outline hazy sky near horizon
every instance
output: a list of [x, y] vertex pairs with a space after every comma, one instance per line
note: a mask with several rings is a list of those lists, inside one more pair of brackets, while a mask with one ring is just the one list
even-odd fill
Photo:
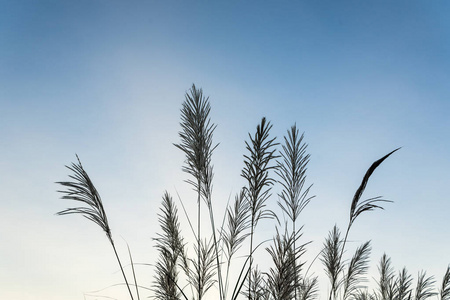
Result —
[[[376, 276], [376, 264], [385, 251], [397, 269], [406, 266], [414, 277], [423, 269], [440, 281], [450, 260], [449, 211], [450, 155], [450, 2], [446, 1], [210, 1], [141, 1], [129, 3], [113, 1], [0, 1], [0, 299], [83, 299], [83, 293], [105, 288], [121, 281], [114, 255], [105, 236], [97, 226], [78, 216], [56, 217], [55, 213], [73, 204], [59, 199], [55, 182], [66, 180], [69, 173], [65, 168], [78, 154], [102, 197], [120, 254], [127, 262], [126, 240], [131, 247], [135, 262], [154, 263], [156, 259], [152, 239], [158, 231], [157, 214], [164, 191], [179, 192], [185, 203], [195, 203], [195, 195], [184, 182], [188, 175], [182, 173], [183, 155], [172, 144], [178, 142], [180, 108], [185, 94], [193, 83], [211, 98], [211, 120], [217, 124], [214, 140], [220, 144], [212, 157], [215, 169], [214, 196], [218, 216], [222, 216], [229, 195], [233, 196], [245, 182], [240, 176], [248, 133], [253, 131], [263, 115], [273, 124], [273, 133], [280, 142], [287, 129], [295, 123], [305, 135], [311, 157], [307, 176], [315, 198], [305, 210], [299, 223], [305, 224], [303, 241], [313, 241], [306, 255], [310, 260], [317, 254], [329, 230], [336, 224], [343, 230], [346, 226], [351, 199], [365, 172], [372, 162], [398, 147], [403, 147], [377, 169], [368, 185], [365, 198], [381, 195], [393, 201], [386, 209], [360, 216], [350, 234], [349, 252], [366, 240], [372, 240], [370, 276]], [[142, 286], [151, 286], [152, 267], [140, 266], [137, 270]], [[263, 221], [258, 239], [270, 238], [274, 232], [274, 223]], [[126, 299], [124, 287], [111, 287], [99, 294]], [[313, 272], [323, 278], [323, 266], [316, 261]], [[275, 189], [269, 207], [277, 210]], [[320, 286], [323, 292], [329, 288], [324, 277]], [[180, 215], [188, 238], [190, 234], [184, 217]]]

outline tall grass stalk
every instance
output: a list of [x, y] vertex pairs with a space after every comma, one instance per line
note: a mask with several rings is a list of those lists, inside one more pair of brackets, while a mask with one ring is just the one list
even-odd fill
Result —
[[325, 272], [329, 279], [331, 284], [330, 295], [330, 300], [333, 295], [336, 299], [337, 292], [340, 286], [341, 282], [339, 279], [339, 275], [343, 272], [344, 267], [340, 259], [340, 255], [343, 244], [340, 235], [340, 231], [336, 224], [329, 233], [329, 234], [325, 241], [322, 253], [321, 260], [325, 268]]
[[227, 230], [222, 230], [222, 240], [224, 244], [226, 258], [227, 264], [223, 297], [226, 298], [228, 291], [228, 287], [229, 273], [231, 264], [231, 260], [243, 243], [249, 234], [247, 231], [250, 225], [249, 218], [249, 202], [247, 201], [244, 188], [235, 198], [234, 204], [232, 206], [228, 206], [226, 214], [227, 224]]
[[405, 300], [409, 299], [410, 296], [412, 291], [411, 290], [412, 278], [410, 274], [408, 274], [407, 269], [404, 267], [399, 273], [396, 282], [396, 299], [401, 300]]
[[[364, 176], [360, 185], [356, 191], [351, 204], [349, 221], [345, 235], [342, 241], [342, 245], [339, 246], [340, 252], [337, 258], [333, 256], [333, 259], [337, 259], [337, 261], [332, 263], [335, 267], [342, 268], [343, 266], [342, 262], [342, 258], [346, 244], [349, 232], [356, 219], [360, 215], [364, 212], [371, 211], [375, 209], [384, 209], [379, 203], [388, 202], [393, 202], [391, 201], [382, 199], [381, 197], [370, 198], [364, 201], [360, 201], [363, 193], [371, 176], [377, 167], [387, 158], [395, 152], [401, 148], [397, 148], [376, 161], [372, 164], [366, 172]], [[329, 300], [331, 300], [333, 296], [336, 298], [336, 293], [339, 286], [339, 282], [335, 281], [338, 279], [334, 275], [330, 278], [332, 286], [329, 296]], [[329, 256], [326, 252], [324, 256]], [[329, 249], [326, 246], [324, 250]]]
[[[197, 89], [194, 84], [186, 95], [181, 111], [181, 122], [180, 124], [182, 129], [179, 134], [182, 143], [174, 145], [184, 152], [186, 157], [185, 164], [182, 170], [193, 176], [194, 179], [188, 179], [187, 182], [192, 185], [197, 193], [197, 244], [196, 248], [197, 256], [197, 265], [199, 268], [202, 264], [202, 251], [203, 251], [201, 231], [201, 198], [205, 202], [208, 208], [213, 234], [213, 248], [215, 252], [216, 265], [218, 269], [219, 292], [223, 292], [217, 241], [211, 200], [212, 190], [213, 168], [211, 161], [211, 157], [213, 152], [217, 145], [213, 145], [212, 139], [214, 131], [216, 127], [210, 120], [209, 116], [211, 108], [207, 97], [204, 97], [202, 89]], [[202, 288], [199, 281], [197, 281], [198, 300], [200, 300]], [[223, 299], [222, 294], [219, 299]]]
[[[292, 246], [296, 252], [297, 232], [296, 227], [297, 220], [302, 211], [309, 203], [314, 196], [309, 196], [309, 192], [312, 184], [304, 189], [306, 178], [307, 165], [311, 155], [306, 153], [307, 144], [303, 142], [304, 134], [300, 135], [296, 125], [293, 125], [284, 138], [284, 143], [280, 152], [281, 161], [277, 161], [277, 168], [276, 172], [281, 179], [278, 182], [282, 185], [283, 189], [279, 196], [278, 204], [282, 210], [289, 218], [292, 224], [293, 242]], [[294, 288], [294, 299], [297, 299], [297, 292], [299, 285], [300, 275], [298, 271], [294, 275], [295, 290]], [[294, 266], [294, 270], [298, 270], [296, 266], [298, 262], [296, 257], [293, 262]]]
[[162, 206], [158, 218], [162, 233], [157, 235], [157, 236], [154, 240], [159, 253], [159, 259], [155, 266], [156, 270], [154, 277], [155, 277], [153, 288], [156, 298], [162, 299], [173, 300], [180, 298], [180, 290], [177, 285], [178, 279], [178, 272], [177, 267], [184, 251], [184, 244], [183, 239], [181, 236], [180, 225], [178, 219], [178, 214], [177, 209], [170, 195], [166, 191], [163, 197]]
[[76, 155], [77, 163], [72, 163], [71, 166], [65, 166], [73, 173], [69, 176], [73, 181], [56, 182], [68, 189], [57, 191], [63, 194], [61, 199], [81, 202], [82, 206], [74, 207], [58, 212], [57, 215], [81, 214], [84, 217], [100, 226], [105, 233], [113, 249], [128, 290], [131, 299], [134, 299], [126, 276], [113, 239], [107, 217], [100, 195], [82, 165], [78, 155]]
[[433, 276], [426, 276], [426, 272], [425, 271], [421, 271], [420, 273], [419, 271], [415, 295], [415, 300], [424, 300], [438, 294], [435, 292], [433, 292], [433, 286], [435, 282]]
[[256, 132], [253, 137], [249, 132], [250, 141], [245, 143], [249, 153], [244, 156], [244, 167], [241, 176], [247, 180], [246, 193], [249, 204], [250, 216], [250, 247], [249, 251], [250, 263], [250, 267], [248, 297], [250, 300], [251, 296], [250, 290], [252, 277], [253, 256], [254, 244], [253, 238], [256, 226], [259, 221], [264, 218], [271, 218], [276, 217], [272, 211], [266, 208], [266, 202], [270, 195], [271, 186], [274, 184], [275, 180], [269, 176], [269, 171], [276, 167], [272, 165], [272, 161], [277, 158], [275, 146], [278, 145], [275, 141], [276, 138], [269, 138], [272, 125], [263, 117], [261, 122], [257, 127]]
[[[209, 99], [203, 96], [203, 91], [194, 85], [186, 94], [181, 111], [180, 143], [174, 145], [186, 155], [182, 170], [190, 175], [186, 182], [192, 186], [196, 193], [197, 207], [197, 226], [190, 220], [182, 201], [181, 202], [195, 240], [193, 247], [195, 257], [189, 257], [188, 247], [181, 234], [177, 207], [168, 192], [164, 193], [158, 219], [161, 231], [154, 239], [159, 256], [155, 266], [154, 280], [151, 287], [156, 299], [175, 300], [202, 300], [211, 288], [217, 287], [220, 300], [237, 300], [240, 295], [248, 299], [275, 300], [313, 300], [317, 298], [319, 277], [307, 276], [309, 268], [304, 275], [302, 258], [308, 243], [299, 243], [303, 227], [297, 228], [300, 214], [313, 197], [309, 195], [311, 186], [306, 185], [306, 172], [310, 156], [303, 138], [295, 124], [288, 131], [278, 157], [276, 138], [270, 135], [272, 125], [263, 117], [254, 134], [249, 133], [241, 176], [246, 180], [246, 185], [236, 196], [233, 203], [227, 204], [221, 227], [216, 229], [212, 197], [213, 166], [211, 159], [217, 144], [213, 144], [213, 136], [216, 126], [209, 118], [211, 109]], [[380, 273], [377, 290], [370, 292], [360, 283], [365, 282], [371, 248], [369, 241], [358, 247], [350, 260], [342, 259], [351, 227], [363, 212], [384, 208], [380, 205], [389, 201], [376, 197], [361, 201], [366, 186], [375, 169], [398, 149], [395, 149], [372, 164], [365, 174], [351, 202], [349, 221], [343, 238], [336, 224], [330, 232], [316, 258], [320, 258], [330, 282], [329, 300], [425, 300], [437, 294], [440, 300], [450, 300], [450, 266], [448, 266], [438, 293], [434, 289], [434, 277], [419, 272], [416, 287], [412, 288], [412, 278], [404, 267], [399, 273], [394, 272], [388, 255], [383, 255], [378, 268]], [[77, 162], [68, 166], [71, 181], [57, 182], [64, 187], [62, 199], [75, 201], [81, 205], [61, 211], [57, 215], [80, 214], [98, 225], [105, 233], [113, 249], [131, 299], [135, 299], [115, 246], [104, 207], [99, 194], [77, 156]], [[258, 222], [263, 218], [276, 219], [276, 233], [267, 249], [272, 261], [266, 273], [253, 261], [255, 251], [268, 240], [255, 244], [254, 237]], [[282, 229], [275, 212], [268, 208], [267, 204], [274, 183], [279, 183], [281, 187], [277, 204], [288, 218]], [[234, 285], [230, 283], [231, 263], [240, 253], [244, 253], [244, 259]], [[211, 232], [209, 236], [201, 229], [202, 206], [207, 205]], [[133, 260], [129, 252], [137, 300], [140, 296], [139, 289], [147, 289], [138, 285]], [[249, 252], [240, 249], [249, 238]], [[279, 177], [278, 182], [273, 178], [271, 171]], [[190, 295], [184, 291], [190, 287]], [[222, 267], [227, 269], [222, 275]]]
[[394, 294], [395, 283], [395, 279], [394, 270], [392, 266], [391, 259], [384, 253], [379, 264], [378, 269], [380, 276], [378, 283], [378, 295], [381, 300], [388, 300], [393, 298]]

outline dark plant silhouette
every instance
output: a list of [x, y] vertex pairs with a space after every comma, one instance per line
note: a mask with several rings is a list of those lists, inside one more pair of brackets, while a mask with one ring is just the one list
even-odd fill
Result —
[[[337, 224], [329, 233], [320, 252], [304, 273], [304, 254], [310, 242], [301, 242], [303, 227], [298, 224], [300, 215], [313, 198], [310, 194], [311, 186], [306, 184], [306, 173], [310, 155], [306, 152], [307, 146], [296, 125], [292, 126], [284, 138], [281, 151], [277, 150], [276, 137], [272, 137], [270, 133], [272, 126], [264, 117], [245, 143], [244, 167], [240, 175], [247, 181], [233, 201], [225, 207], [225, 214], [221, 225], [216, 227], [212, 197], [212, 183], [213, 175], [212, 154], [218, 144], [213, 144], [213, 135], [216, 125], [210, 121], [210, 108], [209, 98], [203, 96], [203, 91], [194, 86], [186, 93], [181, 112], [180, 143], [174, 145], [185, 153], [185, 163], [181, 169], [190, 175], [186, 182], [195, 189], [197, 201], [197, 225], [195, 230], [180, 196], [180, 201], [195, 239], [192, 250], [182, 236], [177, 206], [168, 192], [164, 193], [158, 218], [160, 231], [153, 240], [158, 253], [151, 289], [156, 299], [175, 300], [198, 300], [206, 298], [210, 289], [217, 289], [220, 300], [244, 298], [266, 300], [314, 300], [318, 298], [318, 276], [306, 276], [314, 261], [319, 257], [330, 282], [329, 300], [425, 300], [436, 295], [441, 300], [450, 300], [450, 266], [448, 266], [438, 293], [434, 289], [434, 277], [419, 272], [416, 285], [413, 289], [413, 279], [405, 267], [396, 273], [387, 254], [381, 258], [378, 268], [380, 274], [376, 290], [370, 291], [362, 284], [366, 281], [371, 245], [369, 240], [358, 247], [351, 258], [343, 259], [350, 230], [359, 216], [365, 212], [383, 208], [382, 204], [390, 201], [378, 197], [361, 200], [364, 191], [375, 169], [398, 149], [391, 152], [374, 162], [366, 172], [351, 202], [349, 220], [343, 239]], [[58, 212], [58, 215], [80, 214], [98, 225], [105, 233], [112, 246], [131, 299], [135, 298], [115, 246], [103, 204], [99, 194], [77, 156], [77, 162], [68, 166], [71, 181], [57, 182], [64, 187], [62, 199], [75, 201], [80, 205]], [[260, 219], [271, 219], [275, 222], [273, 238], [257, 243], [253, 240]], [[267, 205], [273, 186], [279, 183], [278, 205], [286, 222], [282, 226], [278, 217]], [[254, 253], [270, 242], [265, 248], [271, 260], [265, 272], [254, 258]], [[140, 290], [146, 287], [138, 286], [131, 252], [128, 246], [136, 298], [140, 298]], [[202, 208], [205, 204], [210, 222], [210, 229], [205, 231], [201, 227]], [[235, 276], [231, 275], [232, 262], [240, 261]], [[189, 257], [189, 249], [195, 253], [195, 257]], [[243, 247], [246, 243], [250, 246], [248, 251]], [[278, 181], [272, 176], [272, 172], [278, 176]]]
[[261, 122], [258, 126], [254, 137], [249, 133], [250, 142], [245, 142], [249, 154], [244, 155], [244, 167], [241, 176], [247, 180], [248, 186], [245, 187], [247, 199], [249, 203], [250, 217], [250, 248], [249, 252], [250, 262], [250, 270], [248, 296], [249, 300], [251, 297], [250, 290], [252, 278], [253, 254], [254, 248], [253, 241], [255, 229], [259, 221], [264, 218], [271, 218], [275, 217], [274, 213], [270, 210], [266, 208], [266, 202], [270, 195], [271, 186], [274, 184], [275, 180], [269, 176], [269, 171], [276, 167], [272, 165], [272, 161], [278, 156], [275, 155], [276, 149], [275, 138], [270, 138], [269, 135], [272, 125], [266, 121], [266, 118], [262, 118]]
[[178, 219], [178, 213], [171, 196], [166, 191], [163, 197], [161, 210], [158, 219], [162, 232], [155, 237], [156, 247], [159, 252], [159, 259], [155, 266], [156, 270], [155, 275], [155, 280], [153, 288], [155, 295], [158, 299], [162, 299], [173, 300], [180, 299], [181, 295], [181, 291], [177, 285], [178, 279], [178, 269], [177, 267], [184, 253], [184, 244], [180, 229], [180, 225]]
[[[182, 170], [193, 176], [194, 180], [188, 179], [187, 182], [192, 185], [197, 193], [197, 204], [198, 208], [197, 217], [197, 231], [196, 235], [197, 243], [196, 249], [197, 255], [196, 267], [201, 267], [203, 246], [201, 244], [201, 199], [203, 199], [208, 208], [212, 226], [214, 242], [213, 246], [218, 272], [219, 289], [222, 293], [222, 281], [219, 260], [218, 242], [216, 237], [212, 203], [211, 198], [212, 189], [213, 167], [211, 163], [211, 157], [213, 152], [217, 145], [213, 145], [212, 138], [216, 125], [212, 124], [209, 116], [211, 108], [208, 99], [204, 97], [202, 89], [197, 89], [194, 84], [188, 94], [186, 92], [185, 99], [181, 112], [181, 122], [180, 124], [182, 129], [179, 133], [181, 140], [181, 144], [175, 144], [175, 146], [184, 152], [186, 156], [185, 165]], [[197, 277], [197, 281], [198, 300], [201, 299], [203, 289], [201, 285], [201, 281]]]
[[71, 208], [58, 212], [57, 215], [79, 214], [92, 221], [102, 228], [111, 244], [118, 262], [131, 298], [134, 299], [130, 287], [115, 246], [112, 236], [108, 221], [101, 198], [94, 185], [88, 175], [85, 171], [78, 156], [76, 156], [78, 163], [74, 163], [70, 166], [66, 166], [73, 174], [68, 176], [74, 181], [58, 182], [57, 183], [67, 188], [66, 190], [57, 191], [63, 194], [62, 199], [80, 202], [82, 206]]
[[[309, 196], [311, 185], [305, 188], [307, 165], [311, 156], [306, 153], [307, 145], [303, 142], [304, 134], [300, 135], [295, 124], [284, 138], [284, 143], [280, 152], [282, 160], [277, 162], [276, 174], [282, 179], [278, 181], [281, 185], [283, 189], [279, 196], [278, 204], [282, 210], [288, 217], [292, 224], [293, 242], [292, 244], [293, 252], [297, 252], [297, 233], [296, 224], [300, 214], [314, 196]], [[296, 257], [293, 262], [293, 266], [296, 271], [293, 275], [295, 288], [293, 298], [297, 300], [297, 291], [303, 289], [300, 284], [301, 276], [300, 272], [301, 268], [297, 268], [298, 258]]]
[[449, 300], [450, 298], [450, 266], [449, 264], [445, 273], [442, 283], [439, 295], [441, 300]]
[[[345, 235], [342, 242], [339, 237], [339, 231], [335, 225], [335, 227], [327, 239], [322, 253], [323, 261], [325, 265], [325, 269], [330, 280], [331, 286], [329, 296], [329, 300], [336, 299], [338, 290], [343, 282], [344, 281], [339, 280], [340, 273], [344, 267], [342, 259], [346, 244], [349, 232], [357, 217], [363, 213], [377, 209], [384, 209], [379, 203], [392, 201], [382, 199], [381, 197], [370, 198], [364, 201], [360, 201], [369, 179], [377, 167], [387, 158], [401, 148], [397, 148], [373, 163], [366, 172], [360, 185], [355, 193], [351, 204], [349, 221]], [[346, 292], [344, 290], [344, 296], [347, 296]], [[338, 254], [336, 257], [336, 252], [338, 249]]]
[[322, 261], [325, 267], [325, 272], [329, 279], [331, 284], [330, 297], [332, 296], [336, 297], [336, 295], [341, 283], [339, 279], [339, 276], [343, 271], [344, 266], [341, 262], [340, 257], [341, 249], [343, 245], [340, 236], [340, 232], [337, 226], [335, 225], [332, 230], [329, 234], [325, 241], [324, 247], [322, 253], [321, 261]]

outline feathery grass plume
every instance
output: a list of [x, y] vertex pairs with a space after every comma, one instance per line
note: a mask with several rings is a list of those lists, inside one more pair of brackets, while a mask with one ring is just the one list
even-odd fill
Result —
[[439, 295], [441, 300], [449, 300], [450, 298], [450, 265], [449, 265], [444, 276], [440, 291], [440, 295]]
[[348, 266], [347, 274], [346, 272], [343, 283], [343, 300], [347, 299], [355, 292], [358, 287], [357, 285], [363, 280], [362, 276], [366, 274], [368, 268], [369, 258], [371, 250], [370, 241], [368, 241], [356, 249], [355, 253], [352, 258]]
[[250, 228], [249, 217], [249, 204], [246, 198], [244, 188], [235, 198], [234, 205], [227, 208], [226, 217], [227, 215], [227, 226], [228, 230], [222, 230], [223, 241], [226, 249], [227, 260], [230, 260], [231, 258], [241, 246], [245, 239], [249, 234], [245, 231]]
[[382, 300], [388, 300], [393, 299], [393, 294], [395, 283], [394, 277], [395, 277], [393, 268], [391, 263], [391, 259], [384, 253], [381, 259], [379, 264], [378, 269], [380, 276], [378, 283], [377, 281], [378, 287], [379, 298]]
[[200, 253], [200, 261], [198, 262], [192, 259], [190, 261], [193, 265], [194, 270], [193, 271], [188, 279], [189, 283], [194, 286], [199, 297], [201, 300], [205, 294], [216, 282], [214, 278], [216, 274], [216, 266], [215, 261], [216, 257], [214, 249], [214, 245], [210, 242], [208, 243], [203, 239], [200, 249], [195, 249], [196, 252]]
[[379, 205], [374, 203], [385, 202], [391, 202], [393, 201], [384, 200], [379, 197], [371, 198], [360, 202], [361, 197], [365, 189], [367, 184], [370, 177], [378, 166], [387, 158], [395, 152], [401, 148], [397, 148], [373, 163], [366, 173], [359, 187], [355, 193], [351, 206], [350, 214], [349, 227], [353, 224], [357, 217], [362, 213], [366, 211], [371, 211], [375, 209], [384, 209]]
[[293, 248], [294, 241], [299, 238], [301, 234], [289, 233], [286, 231], [281, 235], [277, 229], [276, 234], [273, 240], [273, 244], [266, 249], [271, 256], [274, 267], [271, 267], [267, 276], [267, 288], [271, 296], [271, 299], [286, 300], [295, 299], [295, 291], [298, 287], [298, 283], [296, 281], [296, 275], [300, 273], [301, 264], [294, 264], [305, 251], [304, 245], [297, 248]]
[[227, 223], [227, 230], [223, 229], [222, 232], [222, 239], [225, 249], [225, 254], [227, 262], [227, 266], [224, 289], [224, 297], [225, 299], [228, 291], [229, 269], [230, 271], [231, 260], [233, 256], [242, 245], [245, 239], [250, 234], [246, 231], [250, 228], [249, 215], [249, 204], [245, 196], [245, 191], [243, 188], [240, 193], [235, 198], [234, 205], [227, 207], [226, 215]]
[[[306, 154], [307, 144], [303, 143], [304, 134], [300, 135], [295, 124], [288, 132], [287, 137], [284, 135], [284, 143], [280, 152], [282, 160], [277, 162], [278, 167], [276, 171], [277, 175], [282, 179], [278, 181], [284, 188], [278, 197], [282, 200], [277, 203], [287, 215], [292, 223], [292, 232], [296, 233], [296, 222], [301, 212], [314, 196], [308, 196], [312, 184], [303, 190], [305, 184], [307, 165], [311, 154]], [[299, 278], [300, 274], [295, 273], [295, 287], [299, 286]], [[294, 290], [294, 298], [297, 299], [297, 288]], [[293, 247], [296, 248], [295, 237]], [[295, 268], [297, 261], [293, 262]]]
[[197, 89], [194, 84], [189, 92], [185, 96], [185, 100], [182, 105], [181, 114], [181, 126], [182, 130], [178, 133], [181, 140], [181, 144], [173, 144], [178, 148], [184, 152], [186, 156], [185, 165], [182, 169], [187, 173], [193, 176], [195, 180], [189, 179], [185, 181], [191, 184], [207, 204], [210, 205], [213, 173], [212, 172], [211, 157], [214, 150], [219, 144], [213, 145], [212, 139], [216, 125], [211, 123], [209, 115], [211, 110], [209, 101], [209, 97], [204, 98], [202, 89]]
[[299, 299], [302, 300], [312, 300], [317, 299], [318, 295], [319, 288], [318, 285], [318, 277], [309, 277], [307, 278], [301, 278], [299, 290]]
[[[250, 142], [245, 142], [249, 154], [244, 156], [244, 167], [241, 176], [247, 180], [248, 184], [246, 188], [246, 194], [250, 209], [250, 216], [251, 220], [250, 227], [250, 248], [249, 252], [250, 260], [250, 270], [252, 270], [253, 260], [253, 237], [255, 228], [259, 220], [263, 218], [269, 218], [276, 217], [274, 213], [270, 210], [265, 208], [266, 206], [265, 202], [270, 196], [271, 187], [275, 180], [269, 176], [269, 171], [277, 167], [271, 165], [272, 160], [277, 158], [274, 147], [279, 144], [275, 143], [275, 138], [269, 138], [269, 133], [272, 126], [263, 116], [260, 124], [258, 125], [254, 137], [249, 133]], [[252, 281], [252, 272], [250, 271], [249, 281]], [[250, 298], [250, 289], [248, 296]], [[249, 282], [249, 287], [252, 285]]]
[[257, 126], [257, 130], [253, 138], [249, 132], [250, 143], [246, 141], [246, 149], [250, 152], [249, 155], [244, 155], [244, 167], [241, 176], [245, 178], [248, 183], [248, 187], [245, 188], [249, 203], [251, 215], [251, 225], [253, 229], [261, 218], [267, 218], [275, 217], [273, 212], [265, 208], [265, 202], [270, 196], [271, 187], [275, 181], [272, 177], [269, 176], [269, 171], [277, 167], [271, 165], [272, 160], [278, 157], [275, 154], [276, 149], [273, 148], [279, 143], [275, 143], [275, 138], [269, 139], [269, 133], [272, 127], [273, 126], [262, 117], [261, 124]]
[[269, 291], [267, 288], [267, 283], [257, 265], [252, 271], [253, 274], [251, 276], [253, 279], [246, 284], [246, 288], [249, 292], [248, 291], [248, 295], [244, 293], [250, 300], [269, 300]]
[[162, 202], [162, 206], [158, 215], [158, 220], [163, 234], [157, 234], [157, 236], [154, 240], [159, 253], [159, 259], [156, 265], [155, 280], [153, 286], [153, 290], [155, 293], [155, 298], [160, 299], [175, 300], [180, 299], [181, 295], [180, 291], [177, 285], [178, 279], [178, 273], [177, 266], [184, 250], [184, 243], [181, 234], [180, 225], [178, 219], [178, 211], [172, 198], [167, 191], [164, 194]]
[[340, 254], [342, 250], [343, 245], [340, 236], [340, 232], [337, 226], [335, 225], [332, 230], [329, 234], [325, 241], [323, 250], [321, 256], [321, 260], [324, 265], [326, 274], [330, 280], [331, 286], [330, 294], [329, 299], [336, 298], [338, 290], [342, 282], [339, 280], [339, 276], [343, 271], [344, 266], [343, 265], [340, 258]]
[[77, 154], [76, 156], [78, 163], [72, 163], [71, 166], [65, 166], [73, 173], [69, 176], [73, 181], [59, 182], [55, 182], [67, 188], [66, 190], [59, 190], [63, 195], [61, 199], [81, 202], [82, 206], [74, 207], [58, 212], [57, 215], [81, 214], [81, 215], [95, 223], [102, 228], [111, 244], [129, 292], [131, 299], [134, 299], [119, 257], [115, 247], [108, 221], [101, 198], [98, 192], [87, 173], [84, 169]]
[[304, 191], [303, 188], [305, 184], [307, 165], [310, 158], [310, 154], [306, 154], [307, 144], [303, 143], [304, 135], [299, 136], [299, 131], [295, 124], [284, 138], [285, 143], [282, 146], [282, 150], [280, 154], [282, 161], [277, 161], [278, 167], [276, 171], [277, 175], [282, 179], [278, 182], [282, 185], [283, 189], [279, 196], [282, 201], [278, 201], [278, 204], [294, 224], [302, 211], [309, 203], [314, 196], [308, 196], [311, 186], [310, 184]]
[[[211, 109], [208, 97], [204, 98], [202, 89], [197, 89], [193, 84], [191, 89], [185, 96], [181, 111], [181, 129], [179, 136], [181, 140], [181, 144], [174, 145], [186, 154], [185, 166], [181, 169], [195, 178], [185, 181], [192, 185], [197, 193], [197, 204], [198, 208], [197, 217], [197, 246], [196, 248], [199, 252], [201, 248], [201, 207], [200, 200], [203, 199], [208, 207], [214, 241], [213, 247], [215, 252], [216, 262], [218, 270], [219, 291], [222, 293], [222, 281], [221, 276], [216, 233], [214, 221], [211, 197], [212, 190], [213, 168], [211, 161], [211, 157], [214, 150], [219, 144], [213, 145], [212, 138], [216, 125], [211, 123], [209, 115]], [[197, 253], [197, 264], [200, 264], [201, 253]], [[196, 288], [200, 292], [200, 287]], [[220, 299], [223, 299], [221, 293]]]
[[426, 273], [425, 271], [421, 271], [418, 275], [418, 279], [415, 294], [415, 300], [424, 300], [435, 295], [437, 295], [437, 293], [433, 292], [433, 286], [435, 282], [433, 276], [426, 277]]
[[[375, 209], [382, 209], [384, 208], [377, 203], [384, 202], [393, 202], [391, 201], [382, 199], [379, 197], [370, 198], [364, 201], [360, 201], [362, 195], [365, 189], [370, 177], [378, 166], [387, 158], [395, 152], [401, 148], [397, 148], [376, 161], [372, 164], [366, 172], [364, 177], [353, 198], [350, 211], [350, 216], [349, 221], [341, 249], [341, 252], [339, 256], [339, 265], [341, 262], [348, 236], [351, 227], [354, 222], [358, 216], [362, 213], [366, 211], [371, 211]], [[330, 300], [332, 295], [333, 291], [330, 291]]]
[[396, 282], [396, 295], [395, 299], [400, 300], [407, 300], [410, 298], [412, 291], [411, 289], [412, 279], [411, 275], [409, 275], [406, 268], [404, 267], [399, 273], [399, 274], [395, 282]]

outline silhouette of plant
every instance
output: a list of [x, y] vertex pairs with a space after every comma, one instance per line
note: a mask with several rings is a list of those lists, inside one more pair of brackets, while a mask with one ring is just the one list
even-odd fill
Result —
[[[174, 300], [204, 299], [211, 289], [217, 289], [220, 300], [244, 298], [258, 300], [314, 300], [319, 297], [318, 276], [308, 276], [308, 271], [317, 258], [323, 263], [325, 273], [330, 281], [329, 300], [425, 300], [436, 295], [442, 300], [450, 300], [450, 265], [448, 266], [438, 293], [434, 289], [434, 276], [427, 276], [424, 271], [419, 273], [415, 290], [412, 286], [413, 279], [405, 267], [396, 274], [389, 258], [385, 253], [381, 259], [378, 268], [380, 274], [376, 290], [370, 291], [363, 284], [366, 280], [371, 249], [370, 240], [360, 245], [348, 261], [343, 258], [349, 233], [357, 218], [365, 212], [383, 208], [382, 204], [390, 201], [377, 197], [361, 200], [369, 179], [377, 168], [399, 148], [392, 151], [374, 162], [366, 172], [351, 202], [348, 224], [343, 239], [339, 227], [335, 225], [325, 240], [322, 250], [303, 272], [306, 261], [302, 258], [310, 242], [301, 242], [303, 226], [298, 224], [300, 215], [314, 196], [310, 195], [311, 185], [306, 184], [306, 171], [310, 158], [304, 138], [295, 124], [289, 129], [279, 152], [277, 148], [276, 137], [271, 136], [272, 124], [263, 117], [254, 134], [248, 133], [249, 139], [245, 144], [244, 165], [241, 174], [246, 183], [231, 203], [227, 204], [221, 225], [217, 226], [214, 214], [212, 194], [213, 174], [212, 154], [218, 145], [213, 143], [213, 136], [216, 126], [210, 119], [211, 108], [208, 97], [203, 97], [203, 91], [192, 84], [182, 105], [179, 137], [181, 143], [173, 144], [185, 154], [185, 162], [181, 170], [190, 175], [186, 181], [196, 191], [197, 209], [197, 225], [195, 230], [180, 197], [180, 201], [195, 239], [192, 250], [196, 257], [189, 257], [189, 247], [182, 235], [177, 206], [168, 192], [164, 193], [158, 217], [160, 231], [153, 240], [158, 253], [151, 289], [155, 299]], [[64, 187], [62, 199], [75, 201], [80, 205], [58, 212], [57, 215], [80, 214], [98, 225], [105, 233], [113, 249], [130, 296], [134, 300], [134, 295], [117, 252], [103, 204], [99, 194], [77, 156], [77, 162], [68, 166], [71, 181], [56, 182]], [[262, 219], [273, 219], [275, 233], [273, 237], [258, 243], [254, 241], [257, 224]], [[279, 184], [278, 205], [285, 221], [282, 226], [277, 214], [267, 206], [274, 184]], [[272, 242], [265, 248], [272, 261], [265, 272], [255, 259], [254, 255], [264, 243]], [[136, 298], [140, 298], [139, 290], [146, 287], [138, 286], [131, 253], [128, 247]], [[210, 230], [201, 230], [202, 208], [206, 204]], [[237, 273], [232, 276], [232, 265], [238, 261]], [[241, 250], [248, 244], [249, 250]]]
[[63, 194], [62, 199], [80, 202], [82, 206], [71, 208], [58, 212], [57, 215], [79, 214], [92, 221], [102, 228], [111, 244], [118, 262], [131, 298], [134, 299], [130, 287], [115, 246], [107, 218], [100, 195], [86, 172], [84, 169], [78, 156], [77, 157], [78, 164], [74, 163], [70, 166], [66, 166], [73, 174], [68, 176], [74, 181], [58, 182], [57, 183], [67, 188], [66, 190], [57, 191]]

